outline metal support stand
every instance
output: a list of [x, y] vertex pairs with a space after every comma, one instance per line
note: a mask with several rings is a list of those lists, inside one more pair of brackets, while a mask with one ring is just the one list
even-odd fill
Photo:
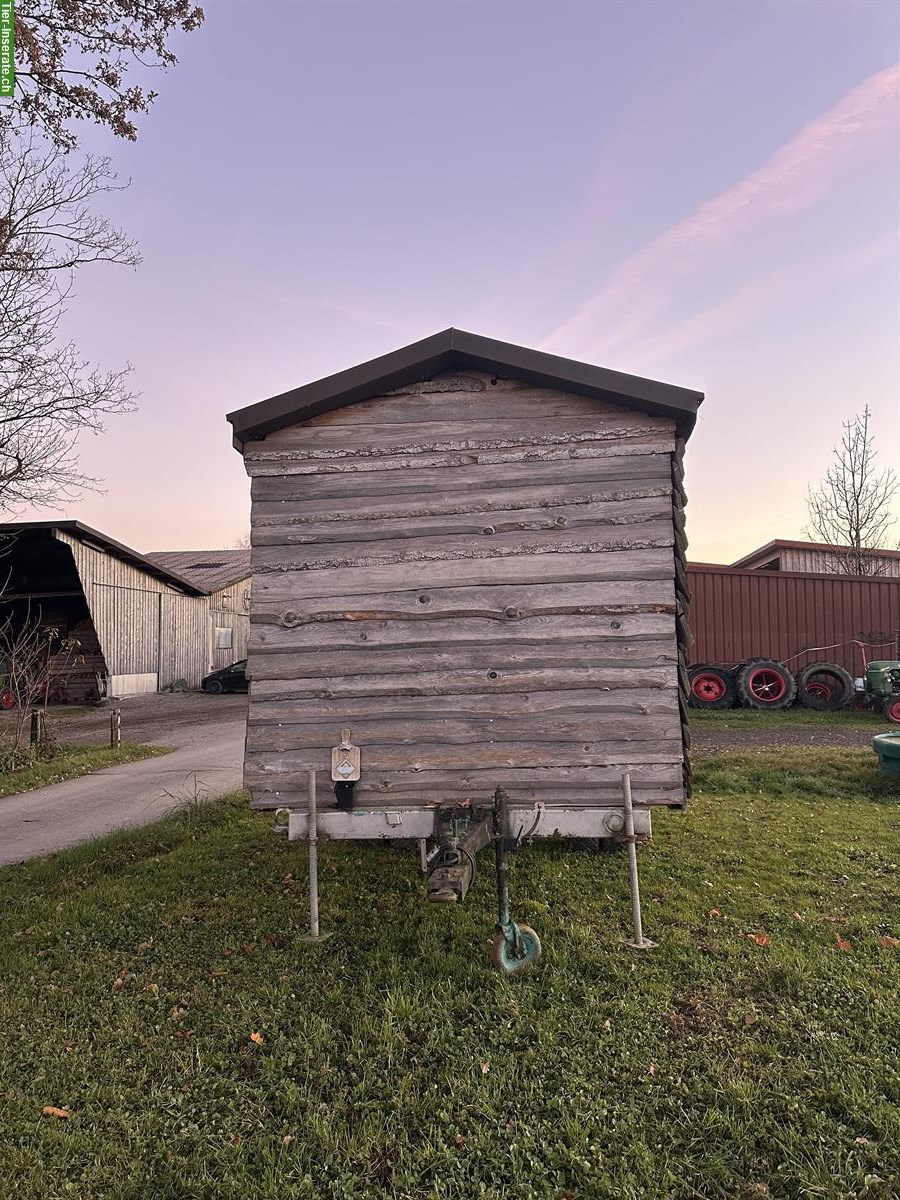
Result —
[[418, 841], [420, 856], [420, 866], [423, 874], [426, 874], [428, 870], [428, 858], [427, 839], [421, 837]]
[[623, 789], [626, 843], [628, 856], [629, 878], [634, 939], [625, 943], [630, 947], [643, 950], [655, 948], [657, 944], [644, 936], [642, 924], [634, 819], [630, 773], [623, 774]]
[[30, 716], [30, 745], [39, 747], [43, 745], [46, 740], [46, 734], [45, 715], [43, 711], [38, 709], [32, 709]]
[[110, 747], [115, 748], [121, 744], [121, 711], [117, 708], [113, 708], [110, 714]]
[[493, 965], [507, 975], [516, 975], [528, 968], [541, 957], [541, 945], [538, 935], [530, 926], [513, 922], [510, 912], [508, 877], [508, 854], [518, 843], [518, 839], [510, 839], [507, 834], [508, 818], [508, 799], [504, 790], [498, 786], [494, 796], [493, 836], [494, 840], [498, 915], [497, 932], [492, 944], [491, 956]]
[[314, 943], [330, 936], [320, 934], [319, 923], [318, 892], [318, 846], [316, 774], [315, 770], [309, 770], [308, 827], [309, 857], [309, 911], [310, 931], [303, 939]]

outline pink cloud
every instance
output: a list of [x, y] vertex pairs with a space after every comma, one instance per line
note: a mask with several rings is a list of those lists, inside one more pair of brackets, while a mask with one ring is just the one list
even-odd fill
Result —
[[646, 338], [623, 347], [621, 353], [627, 367], [629, 361], [642, 369], [649, 362], [746, 328], [756, 321], [783, 310], [828, 284], [851, 276], [896, 256], [900, 250], [900, 233], [891, 233], [871, 240], [844, 253], [793, 265], [765, 273], [737, 289], [721, 303], [710, 306]]
[[879, 141], [887, 131], [896, 131], [897, 100], [900, 95], [900, 63], [870, 76], [828, 111], [807, 124], [765, 164], [625, 260], [601, 289], [544, 339], [543, 348], [560, 353], [597, 357], [641, 337], [656, 318], [665, 313], [680, 279], [698, 269], [708, 257], [723, 250], [765, 222], [797, 214], [821, 199], [848, 160], [862, 149]]

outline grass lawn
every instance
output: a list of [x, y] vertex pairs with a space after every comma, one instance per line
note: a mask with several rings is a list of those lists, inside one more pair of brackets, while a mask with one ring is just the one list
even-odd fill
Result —
[[895, 1199], [900, 1191], [900, 795], [867, 750], [783, 751], [709, 758], [699, 766], [699, 794], [686, 814], [660, 813], [653, 843], [640, 851], [647, 931], [661, 946], [646, 954], [624, 948], [629, 913], [625, 859], [541, 843], [515, 856], [511, 881], [515, 913], [539, 929], [546, 953], [534, 974], [509, 982], [487, 966], [494, 914], [490, 860], [462, 908], [426, 906], [417, 855], [384, 847], [332, 843], [321, 855], [323, 944], [305, 943], [306, 848], [275, 839], [239, 797], [0, 874], [0, 1169], [5, 1197], [92, 1200], [348, 1200], [352, 1198], [622, 1200], [797, 1198]]
[[94, 772], [109, 767], [169, 753], [169, 748], [145, 745], [124, 741], [118, 747], [90, 746], [79, 746], [61, 747], [55, 756], [48, 760], [36, 760], [31, 766], [10, 772], [0, 773], [0, 798]]

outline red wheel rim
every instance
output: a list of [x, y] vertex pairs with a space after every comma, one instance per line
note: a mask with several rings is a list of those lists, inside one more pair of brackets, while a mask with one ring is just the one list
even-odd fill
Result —
[[694, 697], [704, 703], [712, 703], [722, 699], [727, 691], [724, 681], [717, 674], [704, 672], [696, 675], [691, 682], [691, 689]]
[[748, 676], [747, 687], [756, 700], [762, 703], [774, 703], [782, 699], [786, 693], [787, 687], [785, 680], [779, 672], [769, 668], [757, 668]]
[[892, 722], [900, 724], [900, 699], [892, 700], [887, 708], [887, 716]]
[[10, 690], [6, 689], [0, 695], [0, 708], [7, 709], [12, 709], [15, 705], [15, 698]]
[[820, 680], [815, 680], [807, 685], [806, 690], [808, 695], [814, 696], [825, 702], [830, 701], [832, 694], [830, 686], [826, 683]]

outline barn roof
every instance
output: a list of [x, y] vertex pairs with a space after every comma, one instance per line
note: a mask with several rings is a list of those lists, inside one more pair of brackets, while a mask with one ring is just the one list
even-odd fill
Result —
[[214, 592], [248, 578], [251, 573], [249, 549], [232, 549], [228, 550], [178, 551], [165, 551], [151, 552], [147, 556], [150, 560], [165, 568], [178, 572], [181, 576], [188, 579], [205, 592]]
[[[758, 558], [781, 549], [795, 549], [813, 551], [837, 552], [845, 554], [852, 549], [850, 546], [799, 540], [779, 539], [774, 539], [750, 553], [743, 556], [730, 565], [737, 568], [752, 562]], [[863, 547], [862, 552], [873, 558], [880, 558], [891, 559], [900, 558], [900, 551], [885, 548], [869, 549]]]
[[276, 431], [317, 415], [355, 403], [454, 368], [471, 368], [514, 377], [539, 386], [559, 388], [625, 407], [674, 418], [682, 435], [688, 437], [704, 394], [672, 385], [626, 374], [451, 328], [372, 360], [227, 414], [233, 427], [235, 447], [239, 449], [248, 441], [259, 440]]
[[97, 530], [76, 520], [59, 520], [55, 521], [29, 521], [0, 523], [0, 539], [32, 531], [38, 532], [43, 531], [53, 534], [58, 530], [75, 537], [85, 545], [101, 553], [109, 553], [154, 577], [194, 595], [201, 594], [207, 590], [178, 572], [118, 542]]

